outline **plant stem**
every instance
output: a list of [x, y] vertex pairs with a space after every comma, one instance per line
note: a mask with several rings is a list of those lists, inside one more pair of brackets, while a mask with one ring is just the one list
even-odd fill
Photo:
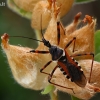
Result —
[[50, 95], [51, 100], [58, 100], [58, 96], [54, 93], [54, 89], [49, 93]]
[[77, 98], [71, 95], [71, 99], [74, 100], [81, 100]]

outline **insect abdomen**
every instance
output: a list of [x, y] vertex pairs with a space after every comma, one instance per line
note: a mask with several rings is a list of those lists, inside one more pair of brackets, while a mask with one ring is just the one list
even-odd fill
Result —
[[58, 63], [59, 63], [61, 68], [59, 69], [64, 73], [62, 74], [66, 75], [66, 78], [71, 80], [71, 81], [76, 83], [77, 85], [81, 87], [85, 87], [85, 86], [87, 82], [86, 78], [83, 72], [84, 71], [82, 71], [80, 66], [78, 66], [78, 62], [77, 62], [72, 59], [70, 60], [72, 61], [69, 61], [65, 58], [67, 57], [64, 57], [60, 59]]

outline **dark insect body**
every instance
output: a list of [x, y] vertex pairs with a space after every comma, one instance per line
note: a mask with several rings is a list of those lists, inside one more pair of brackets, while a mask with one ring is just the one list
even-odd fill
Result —
[[[74, 92], [73, 88], [66, 87], [62, 86], [59, 84], [53, 83], [51, 80], [54, 73], [57, 68], [61, 68], [60, 69], [65, 77], [75, 83], [79, 86], [81, 87], [85, 87], [85, 86], [87, 82], [87, 80], [81, 68], [82, 67], [78, 65], [78, 62], [77, 62], [72, 58], [78, 56], [91, 55], [92, 57], [92, 61], [90, 75], [89, 82], [90, 82], [92, 70], [94, 58], [94, 54], [92, 53], [79, 54], [73, 55], [70, 56], [67, 52], [66, 50], [73, 41], [74, 43], [73, 48], [73, 52], [74, 52], [76, 37], [73, 37], [73, 39], [69, 41], [66, 45], [64, 49], [62, 49], [57, 46], [51, 45], [50, 42], [45, 39], [42, 33], [42, 29], [41, 32], [42, 36], [42, 40], [32, 39], [34, 38], [29, 38], [30, 39], [42, 42], [42, 44], [43, 42], [45, 46], [48, 47], [49, 50], [47, 51], [32, 50], [29, 52], [43, 54], [48, 54], [49, 52], [52, 58], [51, 60], [46, 63], [42, 69], [40, 69], [40, 72], [45, 74], [49, 75], [48, 78], [48, 82], [52, 84], [63, 88], [70, 89]], [[51, 73], [44, 72], [43, 70], [47, 67], [48, 67], [49, 64], [53, 62], [54, 61], [58, 62], [57, 63], [57, 64], [54, 68]], [[57, 22], [57, 42], [59, 46], [60, 40], [60, 28], [62, 28], [61, 23], [59, 22]], [[21, 37], [19, 36], [11, 36], [14, 37]], [[24, 38], [28, 38], [28, 37], [21, 36]]]

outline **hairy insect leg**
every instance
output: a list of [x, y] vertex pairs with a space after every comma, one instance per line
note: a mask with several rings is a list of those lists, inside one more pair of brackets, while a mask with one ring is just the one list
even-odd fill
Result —
[[58, 64], [52, 71], [50, 75], [48, 77], [48, 82], [52, 84], [63, 88], [70, 89], [72, 90], [75, 95], [74, 89], [73, 91], [73, 88], [69, 88], [55, 83], [51, 82], [51, 80], [55, 71], [59, 66]]
[[50, 52], [48, 51], [44, 51], [34, 50], [30, 50], [29, 53], [31, 52], [33, 53], [37, 53], [46, 54]]
[[65, 50], [68, 46], [69, 48], [69, 45], [73, 42], [74, 42], [73, 49], [73, 53], [75, 49], [75, 47], [76, 37], [72, 37], [74, 38], [68, 42], [64, 49]]
[[49, 73], [45, 72], [42, 71], [53, 61], [50, 61], [46, 63], [43, 68], [40, 69], [40, 72], [45, 74], [50, 75]]
[[82, 54], [76, 54], [69, 56], [72, 57], [81, 56], [88, 55], [86, 56], [91, 55], [92, 57], [92, 61], [90, 73], [89, 81], [88, 82], [90, 83], [92, 73], [93, 65], [94, 57], [94, 53], [86, 53]]

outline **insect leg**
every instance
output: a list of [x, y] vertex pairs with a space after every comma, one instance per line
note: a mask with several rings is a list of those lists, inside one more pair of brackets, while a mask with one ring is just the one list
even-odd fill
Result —
[[49, 51], [42, 51], [36, 50], [32, 50], [30, 51], [29, 50], [29, 54], [30, 52], [35, 53], [39, 53], [44, 54], [49, 53]]
[[60, 23], [62, 22], [59, 23], [64, 33], [65, 36], [65, 30], [62, 24]]
[[57, 40], [59, 46], [60, 38], [60, 22], [58, 20], [57, 25]]
[[76, 37], [72, 37], [74, 38], [66, 44], [68, 45], [65, 46], [64, 51], [74, 40], [73, 51], [74, 53], [75, 45]]
[[62, 29], [63, 29], [64, 33], [65, 36], [65, 31], [61, 23], [60, 22], [59, 20], [57, 23], [57, 41], [59, 46], [60, 40], [60, 25]]
[[72, 90], [74, 94], [75, 94], [75, 93], [73, 89], [74, 88], [69, 88], [55, 83], [51, 82], [52, 77], [55, 71], [58, 67], [58, 64], [52, 71], [50, 75], [48, 77], [48, 82], [52, 84], [63, 88], [70, 89]]
[[92, 61], [90, 73], [89, 82], [90, 83], [92, 73], [93, 65], [94, 57], [94, 53], [85, 53], [83, 54], [78, 54], [69, 56], [72, 57], [81, 56], [88, 55], [86, 56], [91, 55], [92, 57]]
[[53, 61], [50, 61], [46, 63], [44, 67], [40, 69], [40, 72], [45, 74], [50, 75], [49, 73], [43, 72], [43, 70]]

